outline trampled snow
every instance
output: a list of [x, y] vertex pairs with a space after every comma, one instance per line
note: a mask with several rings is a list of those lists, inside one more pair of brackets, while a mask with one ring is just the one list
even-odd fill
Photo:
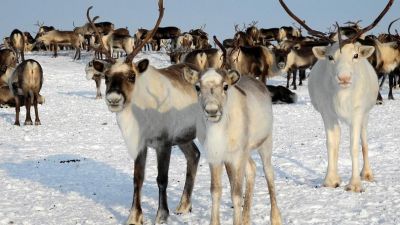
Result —
[[[40, 62], [44, 71], [44, 83], [41, 93], [46, 99], [45, 104], [38, 107], [42, 126], [13, 126], [15, 114], [14, 108], [0, 108], [0, 224], [60, 225], [91, 224], [124, 224], [129, 212], [133, 193], [132, 180], [133, 160], [129, 156], [116, 122], [115, 115], [109, 112], [103, 100], [95, 100], [95, 83], [85, 79], [84, 66], [91, 56], [87, 55], [80, 61], [73, 61], [70, 53], [61, 53], [58, 58], [52, 58], [50, 53], [37, 53], [26, 55]], [[342, 179], [341, 187], [335, 189], [321, 187], [327, 167], [327, 154], [324, 127], [319, 114], [313, 109], [308, 95], [306, 82], [305, 86], [300, 86], [296, 92], [299, 96], [297, 103], [292, 105], [274, 105], [274, 139], [273, 160], [277, 198], [284, 224], [339, 224], [343, 225], [374, 224], [400, 224], [400, 122], [399, 118], [400, 100], [387, 101], [387, 87], [383, 89], [384, 105], [374, 107], [371, 111], [368, 136], [370, 151], [370, 159], [376, 182], [362, 182], [365, 192], [353, 193], [345, 191], [343, 187], [351, 177], [351, 165], [348, 127], [343, 125], [338, 169]], [[168, 224], [181, 224], [200, 225], [209, 224], [211, 202], [209, 169], [205, 157], [201, 158], [193, 195], [193, 212], [187, 215], [175, 215], [174, 211], [182, 192], [185, 178], [186, 160], [178, 148], [174, 148], [170, 165], [168, 194], [170, 213]], [[158, 204], [157, 172], [155, 153], [151, 149], [148, 156], [142, 206], [146, 224], [153, 224]], [[252, 213], [252, 224], [269, 224], [270, 205], [267, 187], [259, 157], [255, 152], [253, 156], [257, 164], [257, 174]], [[223, 185], [223, 196], [221, 204], [221, 224], [232, 224], [232, 208], [229, 183], [224, 172]], [[163, 53], [142, 53], [138, 58], [149, 58], [153, 66], [162, 67], [169, 65], [168, 57]], [[284, 78], [278, 77], [268, 82], [284, 85]], [[21, 108], [21, 125], [25, 118], [25, 108]], [[400, 99], [396, 89], [394, 98]]]

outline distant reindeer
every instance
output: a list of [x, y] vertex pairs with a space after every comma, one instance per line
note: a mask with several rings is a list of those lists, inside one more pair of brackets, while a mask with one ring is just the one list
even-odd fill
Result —
[[36, 61], [32, 59], [29, 59], [22, 62], [14, 69], [10, 67], [8, 68], [5, 76], [8, 78], [8, 85], [14, 97], [16, 113], [16, 116], [14, 125], [20, 125], [19, 119], [20, 107], [22, 105], [20, 101], [20, 96], [24, 96], [26, 111], [26, 117], [24, 125], [32, 125], [32, 121], [30, 113], [31, 103], [33, 102], [35, 113], [35, 125], [40, 125], [41, 123], [39, 118], [38, 107], [39, 92], [40, 92], [43, 82], [43, 71], [41, 65]]
[[57, 53], [58, 45], [68, 44], [75, 48], [75, 52], [74, 59], [79, 60], [81, 55], [81, 50], [82, 44], [84, 41], [84, 39], [82, 35], [74, 32], [72, 31], [66, 31], [53, 30], [46, 32], [42, 33], [38, 36], [36, 40], [36, 44], [43, 43], [46, 45], [53, 45], [54, 49], [54, 57], [57, 57], [58, 55]]
[[19, 60], [24, 61], [24, 57], [25, 41], [24, 35], [20, 30], [16, 29], [14, 29], [11, 34], [10, 36], [10, 40], [11, 46], [15, 53], [16, 53], [17, 57], [17, 61], [19, 61], [18, 59], [21, 59]]

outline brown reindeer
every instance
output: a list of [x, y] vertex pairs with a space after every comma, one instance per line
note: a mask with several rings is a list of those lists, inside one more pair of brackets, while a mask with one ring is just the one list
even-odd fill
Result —
[[19, 61], [19, 59], [22, 61], [24, 61], [24, 55], [25, 43], [25, 39], [23, 33], [19, 30], [18, 29], [14, 29], [11, 34], [10, 37], [11, 46], [14, 51], [15, 52], [17, 57], [17, 61]]
[[16, 115], [15, 121], [14, 125], [20, 125], [19, 119], [20, 107], [22, 105], [20, 101], [22, 95], [25, 102], [24, 102], [26, 109], [26, 117], [24, 125], [32, 125], [32, 121], [30, 113], [31, 103], [33, 102], [35, 113], [35, 125], [41, 125], [38, 112], [38, 107], [39, 93], [41, 89], [43, 82], [43, 71], [41, 65], [36, 61], [32, 59], [28, 59], [19, 64], [15, 69], [10, 67], [8, 68], [5, 76], [9, 78], [8, 83], [10, 90], [13, 94], [15, 103]]

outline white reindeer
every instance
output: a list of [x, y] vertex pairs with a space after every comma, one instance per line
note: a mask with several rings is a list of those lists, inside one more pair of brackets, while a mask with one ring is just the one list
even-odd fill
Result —
[[[373, 181], [373, 176], [368, 157], [367, 131], [368, 121], [368, 113], [375, 104], [378, 91], [378, 84], [377, 75], [374, 69], [366, 59], [372, 55], [375, 49], [373, 46], [364, 46], [356, 42], [360, 36], [375, 27], [380, 20], [386, 13], [393, 3], [393, 0], [389, 0], [385, 8], [373, 23], [358, 32], [350, 39], [342, 40], [341, 35], [341, 31], [338, 25], [338, 41], [329, 46], [321, 46], [313, 48], [313, 53], [319, 59], [310, 72], [309, 85], [309, 92], [312, 104], [321, 115], [324, 123], [327, 140], [326, 142], [328, 150], [328, 168], [324, 183], [324, 186], [331, 187], [338, 187], [341, 182], [337, 170], [338, 155], [340, 138], [340, 131], [339, 120], [349, 124], [350, 128], [350, 144], [352, 163], [352, 175], [349, 184], [344, 188], [349, 191], [362, 192], [361, 178], [368, 181]], [[329, 41], [329, 39], [323, 33], [313, 30], [291, 12], [283, 1], [279, 1], [288, 14], [305, 28], [309, 33]], [[364, 164], [360, 177], [358, 161], [359, 143], [361, 138], [361, 141]]]
[[[234, 208], [234, 217], [233, 224], [251, 224], [250, 217], [251, 200], [254, 187], [255, 165], [250, 156], [251, 150], [257, 149], [263, 164], [271, 201], [271, 223], [275, 225], [282, 223], [279, 210], [276, 201], [273, 168], [271, 163], [272, 147], [272, 113], [271, 98], [265, 85], [255, 79], [244, 75], [239, 81], [240, 75], [236, 70], [229, 71], [218, 69], [209, 69], [201, 73], [186, 68], [184, 74], [186, 80], [195, 85], [198, 92], [200, 104], [206, 120], [206, 137], [204, 145], [208, 155], [208, 160], [210, 165], [211, 175], [212, 213], [210, 225], [220, 225], [219, 211], [221, 192], [221, 175], [223, 162], [225, 163], [231, 186], [231, 195]], [[242, 200], [242, 190], [243, 178], [246, 173], [246, 189], [244, 206], [241, 214]]]

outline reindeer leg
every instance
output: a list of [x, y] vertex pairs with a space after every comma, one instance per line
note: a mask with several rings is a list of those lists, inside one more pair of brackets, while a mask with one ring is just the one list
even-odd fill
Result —
[[28, 93], [25, 97], [25, 101], [26, 113], [26, 117], [24, 125], [32, 125], [31, 114], [30, 116], [31, 100], [31, 95]]
[[135, 158], [134, 167], [134, 174], [133, 185], [134, 189], [132, 205], [131, 207], [130, 214], [126, 223], [128, 225], [139, 225], [143, 224], [143, 215], [141, 205], [141, 191], [142, 189], [145, 176], [145, 170], [147, 154], [147, 147], [144, 147], [140, 152], [136, 159]]
[[191, 199], [194, 184], [200, 157], [200, 152], [197, 147], [193, 141], [190, 142], [185, 144], [179, 145], [179, 147], [182, 151], [184, 154], [187, 161], [186, 179], [185, 182], [184, 190], [179, 204], [176, 210], [177, 215], [178, 214], [190, 212], [192, 208]]
[[296, 79], [297, 81], [297, 74], [298, 70], [296, 69], [294, 70], [293, 71], [293, 79], [292, 83], [293, 87], [293, 90], [297, 90]]
[[328, 164], [327, 173], [324, 182], [322, 186], [335, 188], [340, 186], [341, 180], [338, 174], [337, 169], [337, 164], [339, 147], [341, 131], [338, 121], [332, 118], [323, 118], [324, 124], [327, 140], [326, 138], [326, 143], [328, 154]]
[[276, 197], [274, 179], [274, 173], [272, 164], [271, 160], [272, 154], [272, 134], [262, 145], [259, 151], [259, 154], [261, 158], [263, 165], [264, 172], [267, 182], [270, 199], [271, 209], [271, 225], [282, 225], [282, 222], [279, 208], [278, 207]]
[[256, 166], [254, 161], [253, 161], [250, 156], [249, 159], [246, 165], [246, 172], [245, 176], [246, 180], [246, 188], [244, 200], [243, 210], [242, 214], [243, 220], [243, 224], [246, 225], [250, 225], [251, 223], [251, 212], [252, 200], [254, 191], [254, 187], [256, 172]]
[[57, 57], [58, 56], [57, 51], [58, 45], [56, 44], [54, 44], [52, 45], [54, 49], [53, 49], [54, 51], [54, 55], [52, 56]]
[[361, 179], [369, 181], [373, 181], [373, 174], [369, 163], [368, 154], [367, 132], [368, 120], [368, 115], [366, 115], [366, 119], [365, 117], [362, 125], [361, 136], [362, 149], [363, 159], [364, 163], [363, 168], [360, 175], [361, 175]]
[[101, 79], [100, 77], [96, 77], [95, 79], [94, 77], [94, 80], [96, 84], [96, 99], [101, 99], [102, 97], [101, 90], [100, 85], [101, 87]]
[[290, 84], [289, 86], [291, 75], [292, 72], [289, 70], [287, 73], [287, 83], [286, 88], [290, 89], [289, 88]]
[[349, 184], [346, 185], [345, 190], [349, 191], [358, 192], [362, 192], [363, 190], [361, 184], [361, 179], [359, 171], [358, 153], [359, 149], [359, 143], [361, 135], [361, 131], [363, 122], [364, 119], [360, 116], [356, 116], [358, 117], [352, 118], [352, 123], [350, 126], [350, 134], [351, 138], [350, 143], [350, 148], [352, 160], [352, 175]]
[[35, 125], [41, 125], [40, 118], [39, 120], [38, 106], [38, 102], [39, 94], [34, 94], [34, 101], [33, 101], [35, 112]]
[[20, 100], [18, 95], [17, 95], [14, 97], [16, 105], [15, 106], [16, 114], [15, 121], [14, 125], [20, 126], [19, 118], [20, 108]]
[[394, 84], [394, 75], [395, 74], [391, 73], [389, 75], [389, 90], [388, 99], [390, 100], [394, 100], [393, 94], [392, 92]]
[[20, 54], [21, 54], [21, 58], [22, 62], [25, 60], [24, 55], [24, 50], [22, 50]]
[[156, 219], [156, 223], [167, 223], [169, 212], [167, 200], [167, 194], [166, 192], [168, 184], [168, 174], [170, 161], [171, 151], [171, 145], [167, 144], [163, 146], [160, 146], [157, 150], [156, 148], [157, 156], [157, 163], [158, 171], [157, 182], [159, 190], [159, 204]]
[[212, 205], [211, 220], [210, 225], [220, 225], [220, 211], [219, 213], [220, 208], [220, 204], [222, 192], [221, 176], [222, 170], [222, 164], [219, 164], [215, 165], [209, 164], [211, 173], [211, 188], [210, 188], [212, 199]]

